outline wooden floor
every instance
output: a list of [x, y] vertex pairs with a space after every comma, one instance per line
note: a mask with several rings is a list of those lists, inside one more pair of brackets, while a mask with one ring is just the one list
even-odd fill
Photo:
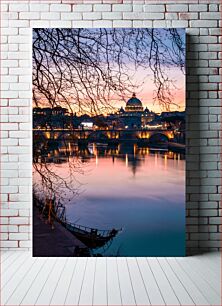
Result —
[[182, 258], [32, 258], [28, 252], [5, 252], [1, 253], [1, 305], [221, 305], [221, 289], [220, 265], [221, 259], [219, 253], [209, 253], [204, 255]]

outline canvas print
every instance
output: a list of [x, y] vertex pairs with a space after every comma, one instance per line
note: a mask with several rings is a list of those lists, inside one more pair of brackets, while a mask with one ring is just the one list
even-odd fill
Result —
[[185, 252], [185, 141], [186, 137], [185, 120], [185, 29], [107, 28], [91, 29], [39, 28], [33, 30], [33, 229], [33, 256], [184, 256]]

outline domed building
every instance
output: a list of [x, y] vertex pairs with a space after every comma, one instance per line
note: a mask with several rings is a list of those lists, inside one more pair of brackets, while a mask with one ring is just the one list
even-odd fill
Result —
[[125, 109], [126, 112], [142, 112], [143, 110], [143, 106], [141, 101], [137, 98], [135, 93], [133, 93], [132, 97], [127, 101]]
[[151, 111], [146, 107], [144, 111], [143, 105], [140, 99], [137, 98], [135, 93], [133, 93], [132, 97], [127, 101], [126, 105], [125, 110], [121, 107], [118, 113], [121, 120], [125, 128], [138, 128], [145, 127], [147, 123], [153, 121], [155, 118], [155, 113]]

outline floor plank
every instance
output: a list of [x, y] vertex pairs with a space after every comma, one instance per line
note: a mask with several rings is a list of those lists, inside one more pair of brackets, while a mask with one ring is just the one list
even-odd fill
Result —
[[9, 298], [6, 303], [6, 305], [20, 305], [21, 302], [24, 296], [29, 289], [32, 284], [37, 276], [39, 272], [42, 269], [46, 262], [44, 258], [42, 259], [38, 258], [29, 270], [28, 273], [25, 274], [22, 280], [15, 289]]
[[26, 254], [22, 254], [22, 256], [20, 256], [16, 262], [7, 269], [6, 273], [2, 272], [1, 275], [3, 281], [1, 283], [1, 289], [2, 291], [3, 287], [7, 285], [9, 281], [13, 278], [13, 276], [17, 275], [18, 272], [19, 274], [19, 270], [22, 269], [22, 268], [26, 261], [30, 257]]
[[95, 278], [95, 270], [96, 258], [93, 258], [89, 257], [87, 263], [84, 278], [82, 284], [81, 293], [80, 291], [79, 305], [92, 305], [93, 301], [94, 280]]
[[23, 298], [21, 302], [21, 305], [35, 305], [38, 298], [41, 293], [41, 292], [46, 285], [48, 279], [56, 263], [56, 258], [50, 258], [52, 259], [47, 258], [46, 257], [45, 262], [42, 268], [39, 272], [35, 279], [32, 283], [29, 289], [26, 294]]
[[214, 255], [214, 253], [208, 253], [207, 255], [201, 254], [203, 255], [196, 256], [192, 256], [192, 258], [196, 258], [198, 260], [202, 262], [200, 263], [205, 263], [205, 266], [209, 267], [212, 271], [214, 273], [217, 275], [218, 275], [218, 272], [222, 270], [220, 268], [222, 263], [221, 259], [221, 255]]
[[121, 299], [120, 286], [118, 275], [117, 262], [117, 258], [113, 257], [109, 257], [108, 259], [107, 257], [107, 295], [108, 305], [122, 305]]
[[127, 258], [118, 258], [117, 261], [118, 274], [120, 285], [121, 297], [122, 305], [136, 305], [135, 295], [133, 289], [127, 264], [126, 259]]
[[85, 257], [81, 258], [77, 258], [76, 266], [75, 266], [69, 286], [64, 304], [65, 305], [78, 305], [83, 281], [85, 273], [87, 262], [87, 258], [83, 258]]
[[151, 269], [158, 284], [163, 297], [165, 301], [166, 305], [179, 305], [179, 301], [175, 292], [165, 275], [158, 262], [156, 258], [147, 258], [148, 264], [149, 264]]
[[202, 277], [200, 272], [196, 273], [195, 268], [190, 266], [190, 264], [186, 263], [188, 262], [181, 259], [183, 258], [177, 258], [176, 260], [184, 271], [185, 273], [189, 274], [192, 279], [196, 284], [196, 285], [203, 295], [207, 300], [209, 304], [215, 305], [219, 305], [221, 301], [219, 294], [217, 294], [216, 290], [211, 287], [208, 282], [205, 281]]
[[56, 287], [62, 274], [63, 270], [67, 260], [67, 258], [57, 258], [57, 261], [55, 267], [52, 271], [48, 278], [46, 283], [42, 290], [40, 295], [39, 295], [35, 305], [50, 305], [50, 303]]
[[29, 252], [6, 252], [2, 258], [1, 305], [76, 305], [142, 305], [221, 305], [220, 276], [221, 259], [219, 253], [198, 255], [198, 256], [174, 258], [72, 258], [33, 258]]
[[93, 305], [106, 305], [108, 304], [107, 299], [107, 278], [106, 263], [106, 259], [105, 257], [103, 258], [98, 258], [96, 259], [95, 276], [94, 286], [93, 299]]
[[1, 250], [0, 255], [0, 262], [2, 263], [8, 259], [8, 258], [14, 254], [14, 252], [10, 251], [4, 251], [2, 252]]
[[196, 258], [197, 257], [190, 257], [189, 260], [190, 264], [195, 271], [200, 273], [202, 278], [204, 278], [206, 282], [208, 282], [209, 285], [216, 290], [216, 291], [219, 295], [221, 292], [221, 269], [217, 269], [217, 273], [215, 273], [212, 269], [211, 265], [206, 265], [204, 261]]
[[[2, 284], [1, 297], [1, 303], [4, 305], [11, 296], [16, 289], [19, 284], [23, 282], [23, 280], [33, 266], [34, 264], [35, 266], [36, 259], [33, 260], [30, 256], [16, 272], [10, 280], [9, 282], [5, 283], [5, 279], [3, 277], [2, 281], [3, 285]], [[12, 303], [13, 304], [15, 305], [14, 301], [14, 299]]]
[[69, 288], [72, 278], [77, 262], [77, 258], [68, 258], [65, 267], [61, 276], [58, 283], [53, 295], [50, 305], [64, 305], [65, 301]]
[[191, 297], [182, 283], [179, 279], [177, 275], [172, 269], [170, 265], [168, 263], [165, 258], [162, 257], [157, 259], [159, 263], [162, 270], [166, 276], [166, 277], [172, 288], [174, 288], [174, 292], [175, 292], [178, 299], [181, 305], [195, 305], [195, 304]]
[[127, 258], [127, 263], [131, 281], [135, 296], [136, 304], [139, 305], [150, 305], [150, 300], [149, 300], [147, 291], [145, 286], [144, 281], [141, 274], [137, 263], [136, 258]]
[[5, 262], [4, 265], [2, 265], [1, 273], [6, 273], [7, 269], [11, 267], [13, 264], [13, 266], [17, 264], [16, 263], [17, 259], [22, 256], [22, 252], [15, 252], [15, 254], [14, 255], [9, 257]]
[[154, 277], [152, 270], [151, 270], [145, 257], [141, 258], [138, 258], [137, 261], [146, 287], [149, 298], [151, 305], [165, 305], [165, 303], [161, 292], [155, 278]]
[[187, 291], [196, 305], [209, 305], [209, 303], [205, 297], [203, 295], [196, 285], [192, 280], [192, 278], [188, 275], [184, 271], [178, 263], [175, 258], [169, 257], [167, 260], [175, 274], [178, 275], [179, 278], [184, 285]]

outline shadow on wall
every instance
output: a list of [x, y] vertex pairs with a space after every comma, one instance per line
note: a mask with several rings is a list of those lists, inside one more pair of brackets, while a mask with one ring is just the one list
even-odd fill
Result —
[[200, 96], [199, 87], [199, 76], [197, 72], [198, 62], [198, 50], [195, 50], [198, 45], [195, 42], [193, 37], [189, 35], [186, 35], [186, 99], [186, 112], [187, 116], [186, 121], [186, 168], [186, 255], [193, 255], [204, 251], [199, 249], [199, 204], [201, 196], [200, 183], [201, 172], [200, 165], [200, 122], [199, 107], [200, 105], [199, 100]]

